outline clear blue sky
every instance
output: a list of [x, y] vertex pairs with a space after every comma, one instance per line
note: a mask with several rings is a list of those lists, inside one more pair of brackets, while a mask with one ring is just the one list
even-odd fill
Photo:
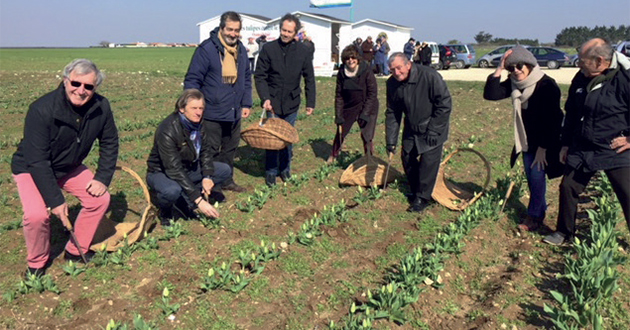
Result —
[[[276, 18], [287, 12], [299, 11], [319, 13], [350, 21], [350, 8], [321, 9], [309, 8], [309, 0], [191, 0], [187, 1], [163, 0], [82, 0], [0, 0], [0, 47], [85, 47], [98, 44], [102, 41], [122, 43], [139, 41], [148, 42], [198, 42], [198, 32], [197, 23], [230, 10]], [[605, 25], [609, 26], [630, 25], [630, 0], [531, 0], [527, 1], [501, 0], [354, 0], [354, 21], [370, 18], [396, 23], [414, 28], [411, 35], [418, 39], [435, 41], [441, 43], [454, 39], [464, 42], [474, 42], [474, 36], [480, 31], [484, 31], [496, 37], [537, 39], [541, 42], [553, 42], [556, 36], [564, 27]]]

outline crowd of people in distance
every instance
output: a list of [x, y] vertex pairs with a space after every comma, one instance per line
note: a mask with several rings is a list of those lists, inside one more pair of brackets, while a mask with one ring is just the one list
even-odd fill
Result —
[[[221, 14], [220, 23], [195, 50], [183, 81], [183, 91], [173, 110], [156, 128], [153, 146], [147, 160], [147, 182], [162, 225], [169, 227], [177, 217], [196, 218], [198, 214], [216, 218], [220, 216], [213, 203], [226, 201], [224, 191], [244, 192], [248, 190], [234, 180], [234, 158], [240, 139], [242, 120], [250, 116], [254, 106], [252, 93], [254, 84], [263, 110], [269, 118], [279, 118], [295, 126], [302, 98], [302, 79], [304, 83], [306, 115], [314, 114], [316, 104], [316, 87], [313, 63], [314, 44], [308, 35], [297, 36], [302, 27], [298, 16], [287, 14], [279, 20], [279, 38], [268, 42], [249, 38], [246, 45], [239, 40], [242, 23], [239, 13], [229, 11]], [[512, 99], [514, 145], [510, 159], [512, 166], [521, 153], [530, 196], [526, 216], [518, 228], [523, 231], [538, 231], [547, 215], [546, 180], [562, 176], [556, 230], [542, 241], [559, 246], [574, 238], [578, 197], [595, 173], [603, 171], [609, 178], [630, 228], [630, 61], [602, 38], [587, 40], [579, 50], [580, 70], [573, 79], [562, 113], [561, 92], [555, 81], [541, 70], [532, 54], [525, 47], [517, 46], [505, 53], [496, 71], [488, 76], [482, 96], [488, 100]], [[97, 92], [105, 76], [91, 60], [77, 58], [65, 67], [62, 81], [56, 89], [33, 102], [26, 114], [23, 137], [13, 156], [11, 166], [23, 210], [23, 228], [27, 251], [27, 275], [43, 276], [50, 265], [50, 243], [52, 214], [77, 235], [65, 245], [65, 259], [87, 262], [94, 255], [89, 249], [98, 226], [110, 203], [109, 186], [115, 171], [119, 146], [118, 133], [109, 100]], [[452, 101], [448, 86], [437, 71], [430, 67], [430, 48], [411, 39], [402, 51], [391, 54], [386, 35], [382, 33], [373, 43], [371, 35], [364, 41], [359, 38], [343, 49], [336, 81], [334, 104], [336, 132], [328, 162], [335, 162], [352, 127], [357, 122], [366, 155], [372, 155], [380, 103], [385, 105], [385, 147], [390, 156], [400, 147], [400, 156], [409, 187], [409, 212], [422, 212], [433, 203], [432, 194], [449, 131]], [[273, 187], [278, 177], [285, 182], [292, 176], [293, 148], [289, 146], [281, 150], [266, 150], [264, 183]], [[78, 197], [82, 208], [73, 224], [68, 217], [68, 206], [63, 191]], [[94, 172], [82, 163], [98, 140], [98, 166]], [[390, 75], [385, 84], [386, 101], [379, 103], [376, 75]], [[507, 79], [500, 81], [504, 69], [509, 73]]]

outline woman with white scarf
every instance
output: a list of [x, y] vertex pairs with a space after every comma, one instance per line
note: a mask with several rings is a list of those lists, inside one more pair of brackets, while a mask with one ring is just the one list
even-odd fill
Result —
[[[511, 166], [513, 166], [519, 153], [523, 153], [523, 163], [530, 193], [530, 197], [526, 218], [519, 226], [519, 230], [528, 231], [537, 231], [544, 222], [546, 207], [546, 177], [553, 178], [560, 176], [563, 168], [559, 162], [560, 136], [562, 121], [564, 116], [560, 106], [560, 90], [554, 79], [542, 72], [533, 54], [523, 47], [519, 45], [506, 52], [495, 72], [488, 77], [484, 90], [484, 99], [489, 100], [500, 100], [511, 96], [514, 116], [514, 134], [515, 142], [511, 157]], [[501, 83], [501, 74], [504, 69], [509, 71], [508, 78]]]

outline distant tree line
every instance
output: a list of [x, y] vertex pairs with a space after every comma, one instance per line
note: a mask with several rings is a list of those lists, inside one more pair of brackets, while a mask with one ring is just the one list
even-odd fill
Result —
[[630, 40], [630, 26], [620, 25], [619, 27], [609, 26], [611, 27], [601, 26], [596, 26], [593, 28], [589, 28], [584, 26], [565, 28], [556, 36], [555, 43], [556, 46], [563, 45], [574, 47], [579, 46], [586, 41], [592, 38], [598, 37], [606, 39], [612, 43], [615, 43], [626, 40]]
[[[619, 27], [609, 26], [611, 27], [601, 26], [595, 26], [594, 28], [584, 27], [586, 26], [564, 28], [556, 37], [554, 44], [556, 46], [562, 46], [577, 47], [589, 39], [597, 37], [604, 38], [613, 43], [625, 40], [630, 40], [630, 26], [620, 25]], [[534, 46], [539, 45], [538, 39], [498, 38], [494, 38], [491, 34], [484, 31], [481, 31], [474, 36], [475, 42], [482, 44], [515, 44], [530, 45]]]

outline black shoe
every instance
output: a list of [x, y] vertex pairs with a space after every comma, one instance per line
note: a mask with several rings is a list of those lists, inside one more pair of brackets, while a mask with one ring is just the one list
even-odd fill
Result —
[[[81, 263], [85, 263], [80, 255], [75, 255], [65, 250], [64, 253], [64, 259], [68, 261], [78, 262]], [[95, 253], [93, 251], [89, 251], [85, 253], [85, 258], [89, 263], [93, 257]]]
[[231, 183], [222, 187], [222, 189], [229, 191], [233, 191], [239, 193], [246, 192], [247, 190], [247, 189], [239, 185], [234, 182], [231, 182]]
[[267, 186], [271, 187], [275, 185], [276, 183], [276, 175], [272, 175], [268, 174], [265, 177], [265, 182]]
[[171, 221], [173, 221], [173, 209], [171, 208], [161, 208], [159, 211], [158, 217], [162, 226], [169, 226], [171, 225]]
[[289, 182], [287, 181], [291, 178], [291, 174], [289, 170], [285, 170], [287, 171], [283, 171], [280, 173], [280, 177], [283, 182]]
[[34, 275], [37, 277], [41, 277], [45, 275], [46, 269], [47, 268], [34, 268], [28, 267], [24, 275], [25, 280], [28, 280], [30, 276], [30, 275]]
[[409, 212], [417, 212], [419, 213], [423, 211], [432, 204], [431, 203], [431, 202], [421, 198], [417, 197], [415, 199], [407, 210]]

